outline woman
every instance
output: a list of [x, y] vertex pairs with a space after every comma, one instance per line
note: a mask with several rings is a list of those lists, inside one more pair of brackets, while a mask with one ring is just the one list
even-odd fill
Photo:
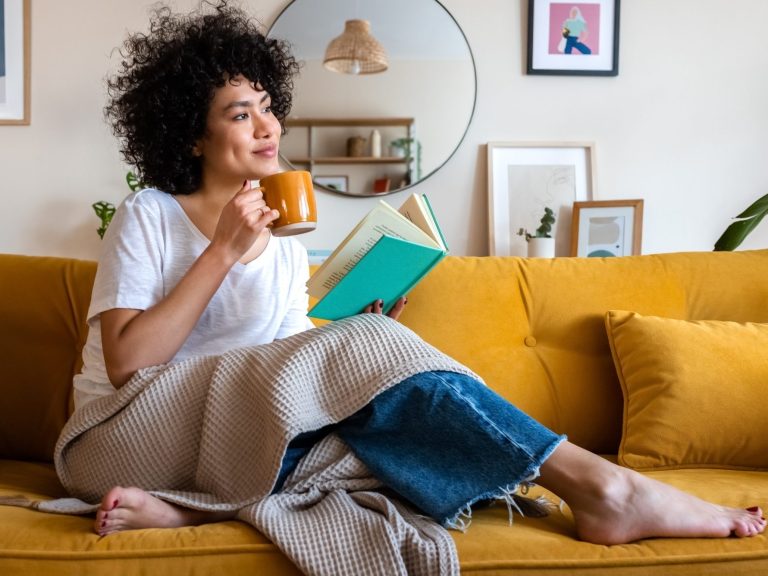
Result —
[[563, 52], [566, 54], [571, 54], [575, 48], [583, 54], [592, 54], [591, 50], [585, 43], [587, 36], [587, 23], [583, 16], [579, 7], [575, 6], [571, 8], [569, 18], [564, 21], [563, 26], [563, 34], [566, 40], [565, 46]]
[[[292, 80], [297, 65], [280, 42], [266, 39], [244, 13], [222, 3], [213, 14], [177, 16], [162, 8], [155, 15], [149, 35], [134, 35], [126, 42], [122, 69], [110, 83], [111, 101], [107, 109], [127, 161], [136, 166], [144, 182], [156, 187], [133, 194], [121, 205], [106, 236], [89, 313], [90, 333], [84, 352], [84, 370], [75, 380], [77, 411], [99, 396], [113, 393], [142, 368], [285, 338], [311, 327], [306, 317], [307, 256], [297, 241], [271, 237], [267, 225], [278, 216], [248, 182], [276, 172], [281, 123], [290, 109]], [[375, 398], [367, 408], [332, 427], [383, 482], [448, 526], [451, 515], [442, 514], [440, 501], [465, 482], [471, 486], [463, 501], [469, 504], [486, 495], [478, 486], [479, 469], [493, 485], [513, 485], [538, 476], [537, 482], [561, 496], [572, 509], [580, 538], [594, 543], [615, 544], [652, 536], [751, 536], [765, 530], [760, 511], [725, 508], [704, 502], [584, 451], [530, 419], [477, 381], [459, 373], [426, 373], [414, 375]], [[156, 498], [139, 488], [115, 486], [104, 495], [94, 525], [100, 535], [137, 528], [182, 526], [223, 520], [235, 514], [190, 510]], [[443, 427], [457, 427], [467, 446], [455, 446], [475, 458], [479, 447], [490, 464], [486, 467], [459, 466], [437, 451], [417, 456], [426, 435]], [[277, 486], [311, 445], [329, 431], [325, 429], [297, 438], [289, 448]], [[431, 485], [409, 480], [406, 470], [427, 460], [434, 472]], [[434, 411], [427, 423], [415, 398]], [[396, 319], [406, 303], [401, 300], [389, 315]], [[382, 313], [378, 301], [365, 311]]]

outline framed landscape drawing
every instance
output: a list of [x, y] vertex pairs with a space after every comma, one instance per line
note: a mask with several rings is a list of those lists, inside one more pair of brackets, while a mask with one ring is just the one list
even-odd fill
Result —
[[643, 209], [643, 199], [632, 200], [618, 200], [575, 202], [573, 210], [572, 239], [572, 256], [593, 257], [611, 257], [641, 254]]
[[587, 0], [566, 2], [561, 0], [528, 0], [528, 51], [527, 74], [613, 76], [618, 76], [620, 0]]
[[29, 124], [30, 90], [30, 0], [0, 0], [0, 124], [13, 124], [24, 125]]
[[593, 143], [542, 143], [490, 142], [487, 147], [488, 165], [489, 253], [498, 256], [527, 256], [527, 247], [525, 239], [516, 233], [522, 228], [532, 231], [537, 227], [546, 207], [553, 209], [556, 220], [553, 229], [556, 256], [570, 256], [571, 222], [572, 205], [576, 201], [584, 201], [593, 199], [594, 189], [595, 158]]

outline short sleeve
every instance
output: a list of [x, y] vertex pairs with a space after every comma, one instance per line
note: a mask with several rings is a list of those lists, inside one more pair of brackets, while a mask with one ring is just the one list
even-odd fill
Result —
[[125, 308], [145, 310], [160, 300], [163, 294], [162, 256], [164, 243], [161, 211], [157, 202], [152, 200], [151, 193], [163, 194], [155, 191], [145, 190], [131, 195], [120, 205], [104, 237], [88, 315], [90, 320], [105, 310], [116, 308]]

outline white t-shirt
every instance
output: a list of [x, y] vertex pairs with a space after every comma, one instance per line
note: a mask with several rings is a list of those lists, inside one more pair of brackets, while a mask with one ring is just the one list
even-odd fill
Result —
[[[210, 242], [191, 221], [173, 196], [154, 189], [146, 189], [129, 195], [118, 209], [105, 235], [88, 314], [89, 334], [83, 350], [84, 367], [74, 379], [76, 409], [93, 399], [115, 392], [107, 376], [101, 341], [100, 313], [115, 308], [146, 310], [164, 298], [176, 285]], [[305, 248], [294, 238], [270, 237], [267, 247], [259, 257], [247, 264], [236, 263], [227, 275], [184, 344], [171, 361], [176, 362], [193, 356], [219, 354], [235, 348], [266, 343], [309, 329], [313, 326], [306, 315], [308, 302], [305, 284], [308, 277], [308, 260]]]

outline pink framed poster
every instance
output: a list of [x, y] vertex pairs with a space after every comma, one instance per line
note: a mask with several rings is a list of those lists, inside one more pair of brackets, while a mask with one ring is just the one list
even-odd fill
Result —
[[561, 0], [528, 0], [528, 55], [527, 74], [618, 76], [619, 16], [620, 0], [585, 0], [568, 2]]

